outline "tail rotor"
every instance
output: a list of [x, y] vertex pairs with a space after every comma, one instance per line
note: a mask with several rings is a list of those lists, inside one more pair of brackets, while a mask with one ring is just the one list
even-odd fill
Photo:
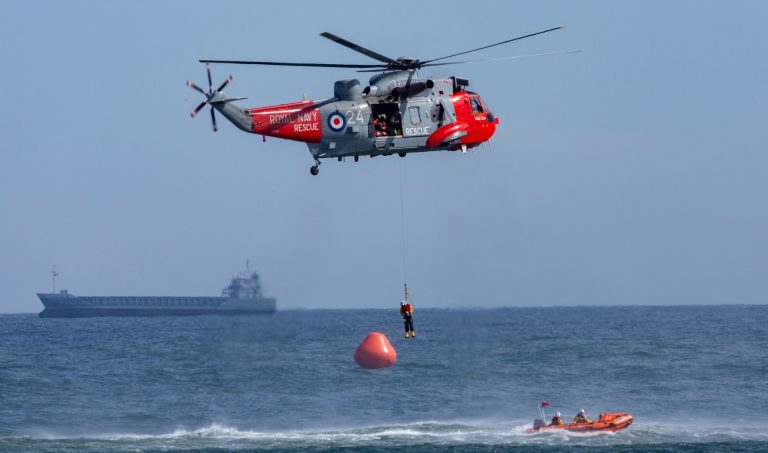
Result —
[[214, 91], [212, 87], [212, 83], [211, 68], [210, 64], [206, 64], [206, 69], [209, 88], [207, 92], [189, 80], [186, 82], [187, 86], [199, 92], [205, 96], [206, 100], [199, 104], [190, 114], [193, 118], [207, 105], [211, 105], [210, 111], [213, 129], [214, 133], [218, 130], [214, 110], [212, 103], [213, 99], [225, 88], [232, 79], [230, 74], [221, 85]]

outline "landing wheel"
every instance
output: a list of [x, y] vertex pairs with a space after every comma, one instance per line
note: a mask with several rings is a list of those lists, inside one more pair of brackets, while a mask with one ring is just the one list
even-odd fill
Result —
[[397, 154], [402, 158], [403, 158], [407, 155], [406, 154], [405, 152], [402, 152]]
[[310, 169], [310, 173], [314, 176], [318, 175], [319, 173], [319, 166], [317, 165], [313, 165]]

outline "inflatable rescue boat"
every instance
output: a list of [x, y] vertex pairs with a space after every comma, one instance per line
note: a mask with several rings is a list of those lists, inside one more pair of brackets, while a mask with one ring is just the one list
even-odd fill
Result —
[[624, 413], [602, 413], [597, 420], [586, 423], [573, 424], [553, 425], [548, 424], [542, 419], [535, 419], [533, 427], [528, 429], [527, 432], [531, 433], [549, 430], [566, 430], [576, 432], [594, 432], [598, 431], [615, 432], [627, 428], [633, 421], [633, 415]]

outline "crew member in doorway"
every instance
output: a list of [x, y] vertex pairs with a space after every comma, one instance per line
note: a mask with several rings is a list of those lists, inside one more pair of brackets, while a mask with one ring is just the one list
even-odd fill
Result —
[[375, 134], [373, 134], [377, 137], [389, 135], [387, 133], [387, 123], [385, 114], [381, 114], [377, 116], [379, 117], [374, 118], [373, 122]]
[[415, 337], [415, 331], [413, 325], [412, 315], [414, 310], [411, 304], [405, 300], [401, 301], [400, 313], [404, 320], [405, 332], [405, 338]]
[[396, 136], [401, 136], [403, 135], [400, 121], [399, 114], [395, 115], [392, 115], [391, 120], [391, 124], [392, 134]]

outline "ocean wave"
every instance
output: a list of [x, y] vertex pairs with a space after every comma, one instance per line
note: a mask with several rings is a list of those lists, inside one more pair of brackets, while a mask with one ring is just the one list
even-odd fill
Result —
[[[566, 431], [527, 433], [530, 423], [488, 422], [457, 422], [421, 421], [416, 423], [302, 431], [261, 431], [219, 424], [215, 424], [193, 429], [178, 429], [162, 434], [118, 433], [65, 437], [47, 436], [38, 440], [55, 441], [75, 441], [95, 449], [131, 445], [141, 448], [173, 449], [180, 448], [261, 448], [286, 449], [308, 447], [333, 448], [375, 446], [384, 447], [409, 446], [414, 444], [442, 446], [451, 445], [549, 446], [597, 446], [640, 445], [690, 443], [694, 444], [751, 441], [768, 442], [768, 433], [761, 426], [744, 426], [734, 427], [689, 423], [638, 422], [624, 431], [613, 433], [574, 433]], [[0, 439], [5, 444], [12, 439], [6, 437]], [[22, 436], [29, 441], [35, 440], [33, 436]]]
[[439, 442], [443, 440], [451, 442], [475, 441], [487, 432], [482, 426], [431, 421], [424, 421], [410, 424], [375, 426], [326, 430], [292, 431], [260, 431], [245, 429], [219, 424], [215, 424], [195, 429], [178, 429], [169, 433], [156, 435], [148, 434], [112, 434], [95, 436], [94, 439], [119, 441], [124, 440], [166, 440], [177, 439], [248, 440], [258, 442], [279, 442], [313, 444], [344, 444], [355, 445], [380, 442], [378, 441], [391, 442], [400, 440], [409, 444], [414, 438], [418, 438], [423, 442]]

